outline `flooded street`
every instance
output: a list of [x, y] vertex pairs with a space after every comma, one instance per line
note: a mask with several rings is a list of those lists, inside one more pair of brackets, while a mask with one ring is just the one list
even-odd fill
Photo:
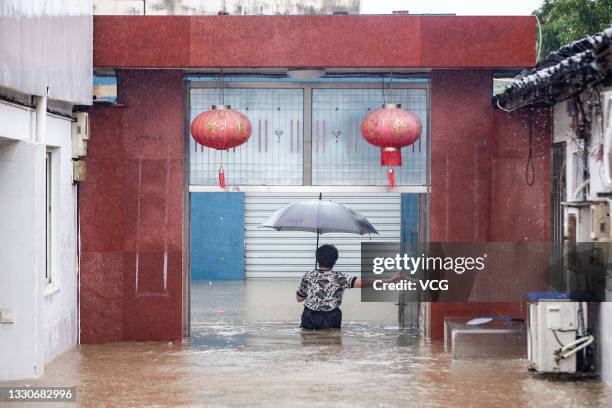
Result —
[[237, 406], [380, 407], [421, 406], [444, 407], [462, 406], [479, 407], [504, 406], [521, 407], [612, 406], [612, 390], [598, 381], [561, 382], [536, 378], [527, 372], [525, 360], [451, 360], [440, 344], [428, 344], [409, 334], [398, 332], [395, 305], [389, 304], [359, 303], [359, 291], [346, 292], [343, 308], [344, 320], [342, 332], [302, 333], [298, 326], [301, 306], [294, 301], [295, 281], [241, 281], [192, 283], [192, 338], [182, 343], [122, 343], [80, 346], [61, 356], [46, 367], [44, 377], [36, 381], [4, 383], [16, 384], [77, 386], [78, 406], [197, 406], [216, 407]]

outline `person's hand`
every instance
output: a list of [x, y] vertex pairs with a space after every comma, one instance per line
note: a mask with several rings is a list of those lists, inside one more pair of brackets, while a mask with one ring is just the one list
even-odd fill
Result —
[[398, 282], [402, 280], [413, 281], [411, 282], [416, 282], [419, 280], [414, 277], [409, 275], [410, 276], [403, 276], [403, 273], [400, 271], [393, 275], [388, 281], [394, 283]]
[[400, 281], [401, 279], [402, 281], [402, 272], [400, 271], [393, 275], [389, 280], [389, 282], [395, 283]]

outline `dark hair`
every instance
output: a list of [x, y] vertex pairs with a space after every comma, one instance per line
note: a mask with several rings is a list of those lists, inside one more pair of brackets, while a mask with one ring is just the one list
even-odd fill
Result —
[[327, 244], [319, 247], [316, 251], [316, 259], [319, 266], [326, 268], [332, 268], [335, 264], [338, 258], [338, 251], [336, 247], [332, 245]]

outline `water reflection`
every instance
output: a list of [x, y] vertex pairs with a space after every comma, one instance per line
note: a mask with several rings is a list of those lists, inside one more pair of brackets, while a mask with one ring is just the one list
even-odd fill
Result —
[[525, 360], [451, 360], [441, 345], [425, 342], [408, 333], [398, 332], [395, 320], [395, 307], [391, 304], [360, 304], [358, 292], [347, 293], [343, 307], [344, 322], [342, 331], [304, 332], [298, 328], [301, 308], [293, 299], [296, 282], [259, 281], [195, 284], [192, 288], [192, 339], [175, 343], [119, 343], [79, 347], [63, 355], [47, 366], [44, 378], [26, 383], [33, 385], [77, 385], [78, 406], [196, 406], [217, 407], [238, 406], [379, 407], [420, 406], [443, 407], [531, 407], [612, 406], [612, 391], [599, 381], [560, 382], [535, 377], [527, 372]]

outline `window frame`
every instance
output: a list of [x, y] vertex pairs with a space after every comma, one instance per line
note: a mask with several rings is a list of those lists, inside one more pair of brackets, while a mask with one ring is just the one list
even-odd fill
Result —
[[51, 286], [54, 284], [53, 273], [53, 262], [54, 258], [53, 253], [53, 234], [54, 230], [53, 226], [54, 216], [54, 181], [55, 177], [54, 172], [54, 163], [55, 155], [53, 149], [47, 148], [45, 155], [45, 258], [44, 281], [46, 286]]
[[[305, 82], [299, 81], [284, 82], [266, 81], [255, 82], [247, 81], [228, 81], [224, 82], [224, 88], [267, 88], [271, 89], [286, 88], [292, 89], [299, 88], [303, 90], [303, 159], [303, 181], [301, 185], [249, 185], [231, 186], [237, 191], [310, 191], [388, 191], [388, 187], [379, 185], [313, 185], [312, 178], [312, 148], [313, 136], [312, 132], [313, 104], [313, 89], [352, 89], [356, 88], [373, 89], [381, 89], [381, 80], [366, 81], [362, 82], [356, 81]], [[391, 89], [426, 89], [426, 95], [426, 147], [425, 181], [424, 185], [398, 185], [394, 188], [394, 192], [426, 193], [430, 190], [431, 146], [431, 81], [429, 77], [421, 75], [414, 77], [423, 80], [422, 82], [393, 82]], [[219, 81], [211, 81], [191, 80], [187, 79], [185, 97], [186, 114], [185, 121], [185, 137], [188, 142], [190, 137], [191, 90], [201, 88], [219, 88]], [[187, 173], [186, 177], [189, 187], [189, 191], [218, 191], [218, 185], [203, 185], [191, 184], [190, 173], [191, 175], [189, 146], [187, 142], [186, 151]], [[385, 92], [389, 92], [388, 83]], [[375, 74], [371, 77], [376, 79]]]

